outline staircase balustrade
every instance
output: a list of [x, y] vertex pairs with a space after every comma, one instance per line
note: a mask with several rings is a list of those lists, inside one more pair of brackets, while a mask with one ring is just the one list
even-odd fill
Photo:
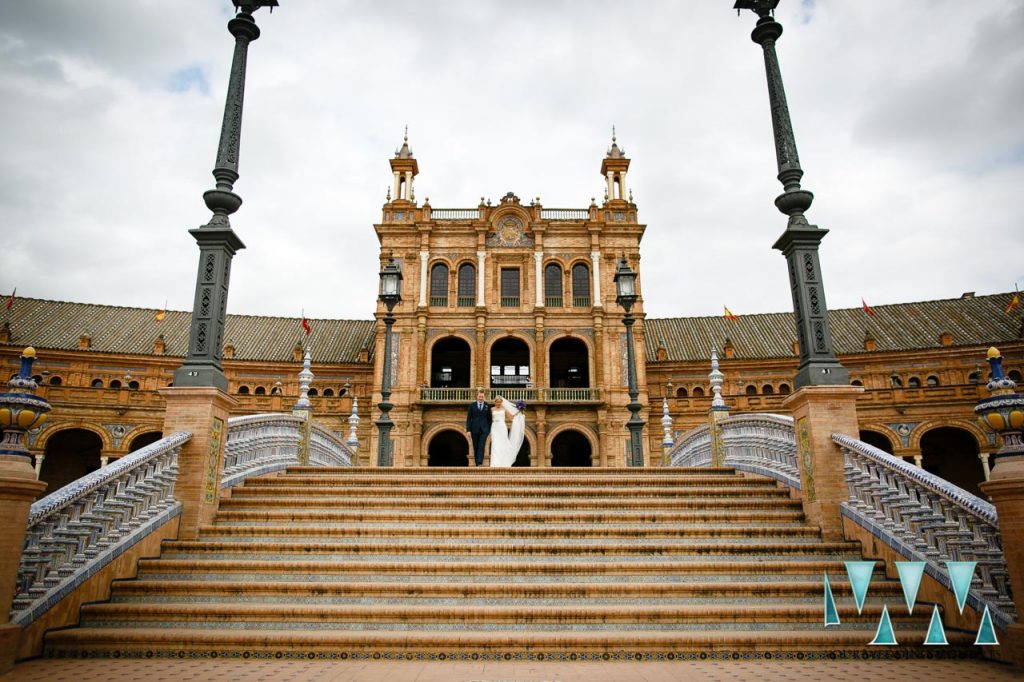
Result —
[[[181, 513], [181, 503], [174, 498], [180, 448], [193, 436], [179, 431], [67, 485], [32, 504], [10, 620], [26, 627], [92, 576], [158, 528]], [[229, 418], [221, 488], [233, 487], [251, 476], [280, 471], [297, 464], [301, 418], [288, 414], [266, 414]], [[338, 436], [314, 422], [310, 439], [310, 464], [322, 466], [352, 466], [352, 452]]]
[[866, 529], [908, 560], [926, 562], [926, 572], [947, 588], [952, 589], [943, 561], [976, 561], [978, 569], [968, 596], [968, 604], [980, 611], [987, 605], [996, 625], [1002, 628], [1015, 621], [1017, 616], [1008, 579], [1008, 573], [1000, 538], [997, 512], [993, 505], [924, 470], [863, 442], [841, 434], [834, 434], [832, 439], [843, 451], [845, 476], [849, 487], [849, 499], [841, 505], [841, 513]]
[[179, 432], [153, 443], [69, 484], [34, 503], [31, 507], [11, 615], [12, 622], [26, 626], [110, 562], [159, 527], [179, 514], [182, 505], [173, 496], [180, 448], [191, 439], [191, 434]]
[[[579, 388], [527, 388], [511, 386], [485, 389], [484, 393], [488, 401], [499, 395], [508, 400], [515, 401], [522, 400], [529, 404], [534, 403], [585, 403], [600, 402], [601, 398], [600, 389], [591, 387]], [[440, 403], [469, 403], [476, 399], [476, 390], [471, 388], [423, 387], [419, 390], [421, 402]]]
[[670, 466], [679, 467], [698, 467], [710, 465], [712, 457], [711, 452], [711, 440], [710, 427], [706, 424], [697, 427], [675, 438], [675, 445], [670, 451], [669, 456]]

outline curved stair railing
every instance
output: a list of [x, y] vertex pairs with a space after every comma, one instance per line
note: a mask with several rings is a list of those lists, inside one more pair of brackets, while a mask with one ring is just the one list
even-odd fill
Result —
[[844, 471], [849, 490], [849, 499], [841, 505], [841, 513], [870, 532], [907, 560], [926, 562], [926, 572], [948, 589], [952, 590], [943, 561], [976, 561], [978, 569], [968, 595], [968, 604], [980, 612], [987, 605], [995, 624], [1003, 629], [1017, 619], [1008, 578], [1008, 572], [1001, 544], [997, 513], [993, 505], [924, 470], [863, 442], [842, 434], [834, 434], [832, 438], [844, 454]]
[[[952, 592], [945, 561], [976, 561], [978, 569], [966, 601], [979, 612], [987, 605], [994, 622], [1001, 630], [1017, 620], [1004, 554], [1001, 545], [997, 513], [993, 505], [922, 469], [849, 436], [834, 433], [833, 440], [844, 453], [844, 473], [850, 496], [840, 507], [841, 514], [869, 532], [907, 561], [925, 561], [927, 573]], [[801, 488], [792, 417], [769, 414], [742, 414], [723, 419], [720, 423], [725, 466], [770, 477], [794, 489]], [[671, 467], [710, 466], [712, 459], [712, 431], [706, 423], [681, 435], [668, 455]]]
[[179, 514], [181, 505], [173, 496], [180, 448], [191, 438], [191, 434], [179, 432], [145, 447], [77, 480], [34, 503], [31, 508], [11, 616], [11, 622], [24, 626], [32, 622], [95, 573], [165, 523]]
[[[794, 489], [800, 490], [800, 481], [793, 424], [793, 420], [790, 416], [762, 413], [753, 413], [727, 417], [720, 422], [725, 465], [739, 470], [771, 477]], [[672, 466], [710, 466], [712, 459], [712, 433], [709, 425], [702, 425], [684, 434], [670, 452], [669, 457]]]
[[[179, 431], [78, 480], [35, 502], [31, 508], [10, 621], [26, 627], [115, 559], [181, 513], [181, 504], [174, 496], [180, 449], [193, 436]], [[279, 471], [298, 463], [301, 418], [288, 414], [262, 414], [229, 419], [221, 488], [236, 486], [248, 477]], [[314, 423], [311, 428], [310, 463], [317, 466], [351, 466], [353, 452], [332, 432]]]

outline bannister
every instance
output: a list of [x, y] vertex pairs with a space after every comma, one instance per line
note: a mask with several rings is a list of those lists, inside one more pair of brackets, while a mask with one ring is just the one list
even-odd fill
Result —
[[263, 414], [237, 417], [228, 420], [228, 438], [225, 448], [224, 464], [220, 488], [233, 487], [248, 477], [281, 470], [298, 462], [299, 427], [302, 421], [299, 417], [288, 414]]
[[943, 561], [977, 561], [978, 570], [968, 596], [968, 603], [980, 612], [987, 605], [995, 624], [1003, 629], [1017, 618], [1000, 540], [997, 512], [993, 505], [926, 471], [865, 443], [842, 434], [833, 434], [832, 439], [842, 449], [849, 497], [841, 506], [841, 513], [883, 540], [888, 546], [909, 560], [926, 562], [926, 572], [947, 588], [952, 589]]
[[31, 508], [11, 616], [12, 622], [25, 626], [62, 599], [97, 571], [156, 529], [180, 513], [180, 504], [173, 495], [180, 449], [192, 436], [187, 433], [175, 433], [135, 452], [64, 487], [33, 504]]
[[431, 209], [431, 220], [479, 220], [479, 210], [474, 208], [472, 209], [452, 209], [443, 208], [439, 209]]
[[335, 467], [348, 466], [353, 466], [353, 456], [351, 451], [341, 438], [330, 430], [313, 422], [311, 430], [310, 445], [310, 464], [314, 465]]
[[589, 219], [589, 209], [559, 209], [554, 208], [550, 209], [541, 209], [541, 220], [585, 220]]
[[[795, 438], [792, 418], [784, 415], [755, 413], [732, 416], [721, 421], [725, 465], [741, 470], [771, 477], [795, 489], [800, 489], [800, 480], [796, 454]], [[708, 466], [711, 462], [711, 433], [708, 425], [701, 425], [679, 437], [669, 454], [669, 460], [672, 466]]]

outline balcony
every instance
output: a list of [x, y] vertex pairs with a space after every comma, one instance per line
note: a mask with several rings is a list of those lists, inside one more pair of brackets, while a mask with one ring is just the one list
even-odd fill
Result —
[[432, 307], [448, 307], [448, 296], [431, 296], [429, 300], [429, 305]]
[[471, 296], [459, 296], [457, 299], [457, 307], [473, 307], [476, 305], [476, 301], [475, 297]]
[[563, 297], [557, 297], [549, 296], [545, 298], [545, 303], [546, 307], [563, 307]]
[[500, 303], [501, 307], [507, 307], [514, 308], [520, 306], [520, 298], [517, 296], [502, 296], [500, 299]]
[[589, 296], [573, 296], [573, 307], [591, 307], [591, 300]]
[[[511, 401], [522, 400], [529, 404], [596, 404], [601, 402], [600, 389], [596, 388], [543, 388], [503, 387], [483, 390], [488, 401], [499, 395]], [[431, 404], [468, 404], [476, 399], [476, 390], [472, 388], [432, 388], [422, 387], [420, 391], [420, 402]]]

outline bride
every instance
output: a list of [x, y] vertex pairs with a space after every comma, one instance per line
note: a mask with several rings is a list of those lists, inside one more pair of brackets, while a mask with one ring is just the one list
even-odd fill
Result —
[[[525, 415], [511, 403], [499, 396], [494, 399], [494, 406], [492, 410], [492, 424], [490, 434], [491, 441], [490, 452], [490, 467], [512, 467], [517, 457], [524, 438], [525, 424]], [[511, 428], [506, 428], [506, 415], [511, 417]]]

